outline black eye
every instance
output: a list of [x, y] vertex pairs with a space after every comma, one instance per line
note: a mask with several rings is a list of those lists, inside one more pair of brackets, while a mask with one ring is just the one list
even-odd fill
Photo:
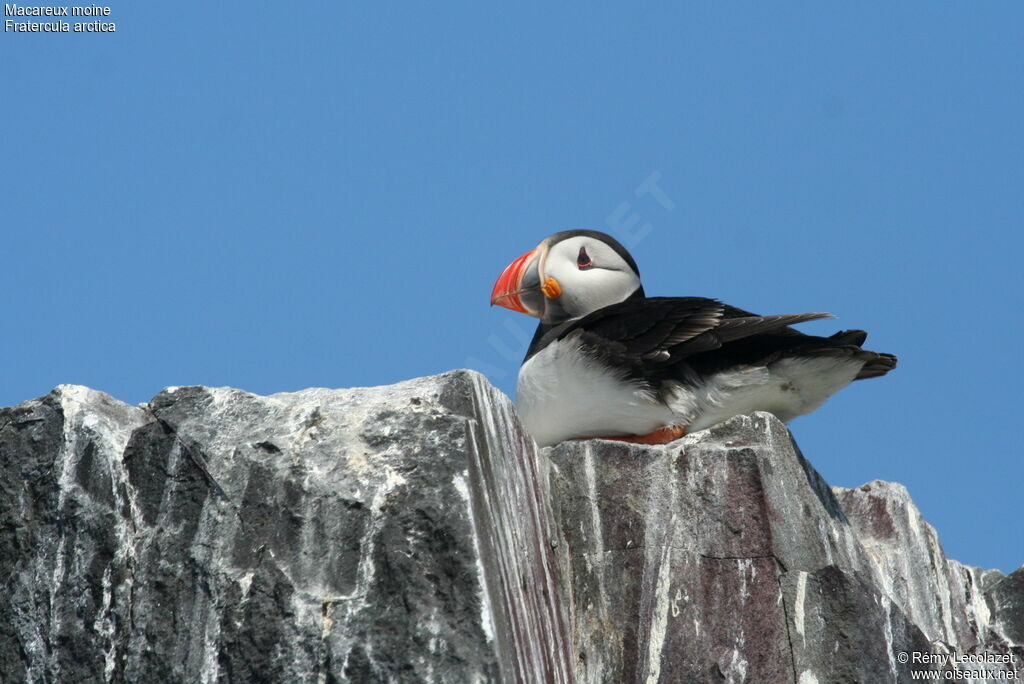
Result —
[[586, 270], [593, 267], [593, 263], [590, 257], [587, 253], [585, 247], [581, 247], [577, 259], [577, 265], [580, 270]]

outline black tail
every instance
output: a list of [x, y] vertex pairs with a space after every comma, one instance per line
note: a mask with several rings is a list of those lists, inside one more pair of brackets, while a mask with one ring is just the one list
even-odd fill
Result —
[[876, 352], [859, 348], [866, 342], [867, 332], [862, 330], [848, 330], [838, 332], [826, 339], [839, 345], [855, 347], [856, 349], [850, 350], [853, 356], [866, 362], [854, 380], [881, 377], [896, 367], [898, 358], [892, 354]]
[[[897, 366], [897, 357], [892, 354], [875, 352], [867, 350], [859, 349], [855, 355], [864, 360], [865, 364], [855, 379], [865, 379], [883, 376]], [[861, 347], [867, 339], [867, 332], [862, 330], [839, 331], [827, 339], [834, 340], [837, 344]]]
[[867, 332], [862, 330], [849, 330], [837, 332], [828, 338], [837, 342], [837, 344], [846, 345], [853, 345], [859, 347], [863, 345], [867, 337]]
[[895, 368], [897, 364], [897, 358], [894, 354], [871, 352], [864, 350], [863, 354], [870, 354], [871, 356], [867, 361], [855, 379], [858, 380], [883, 376], [891, 370]]

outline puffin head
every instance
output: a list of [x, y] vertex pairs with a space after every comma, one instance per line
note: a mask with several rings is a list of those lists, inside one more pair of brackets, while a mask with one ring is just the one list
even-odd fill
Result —
[[636, 295], [643, 296], [637, 264], [626, 249], [613, 237], [597, 231], [575, 230], [556, 233], [546, 238], [534, 249], [519, 257], [506, 267], [493, 288], [490, 302], [540, 319], [545, 323], [554, 325], [570, 319], [578, 318]]

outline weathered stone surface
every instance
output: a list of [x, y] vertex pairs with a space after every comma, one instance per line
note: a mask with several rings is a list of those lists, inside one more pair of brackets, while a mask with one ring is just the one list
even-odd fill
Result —
[[[571, 658], [550, 558], [544, 565], [548, 522], [539, 498], [534, 448], [516, 424], [509, 401], [474, 373], [455, 372], [383, 388], [306, 391], [262, 397], [235, 390], [192, 387], [167, 389], [143, 407], [131, 407], [86, 388], [68, 386], [0, 413], [0, 577], [7, 595], [0, 602], [0, 667], [4, 681], [422, 681], [473, 682], [509, 678], [565, 680]], [[496, 573], [501, 571], [516, 579], [507, 586]]]
[[[569, 596], [578, 678], [582, 681], [910, 682], [910, 670], [927, 668], [899, 662], [899, 653], [1021, 653], [1014, 635], [1019, 588], [998, 582], [985, 589], [995, 575], [946, 560], [935, 536], [899, 485], [886, 485], [903, 496], [885, 500], [890, 508], [863, 501], [860, 490], [841, 490], [839, 500], [794, 445], [784, 426], [767, 413], [734, 419], [665, 447], [644, 447], [603, 441], [564, 443], [550, 449], [553, 508], [565, 542], [560, 559]], [[880, 552], [873, 535], [881, 535], [892, 548]]]
[[1005, 576], [947, 560], [936, 537], [901, 486], [875, 481], [855, 490], [831, 489], [801, 455], [783, 425], [766, 413], [740, 417], [667, 446], [645, 447], [605, 441], [571, 442], [540, 451], [522, 432], [509, 401], [476, 373], [458, 371], [381, 388], [306, 391], [262, 397], [231, 389], [171, 388], [137, 408], [83, 387], [62, 386], [46, 397], [0, 411], [0, 667], [3, 681], [290, 681], [875, 682], [908, 682], [913, 663], [901, 664], [899, 654], [1011, 653], [1017, 664], [986, 668], [1024, 670], [1024, 568]]
[[987, 570], [962, 564], [945, 556], [935, 529], [924, 521], [903, 484], [874, 481], [855, 489], [833, 488], [857, 535], [876, 567], [881, 589], [925, 635], [937, 653], [975, 654], [989, 652], [1013, 653], [1017, 660], [1016, 670], [1024, 677], [1024, 616], [1024, 567], [1007, 576], [997, 570]]

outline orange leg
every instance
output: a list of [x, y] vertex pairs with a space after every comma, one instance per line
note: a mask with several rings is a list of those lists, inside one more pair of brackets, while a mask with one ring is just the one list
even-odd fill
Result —
[[682, 426], [668, 426], [643, 435], [624, 436], [588, 437], [576, 438], [580, 440], [601, 439], [642, 444], [666, 444], [682, 437], [686, 434], [686, 428]]

